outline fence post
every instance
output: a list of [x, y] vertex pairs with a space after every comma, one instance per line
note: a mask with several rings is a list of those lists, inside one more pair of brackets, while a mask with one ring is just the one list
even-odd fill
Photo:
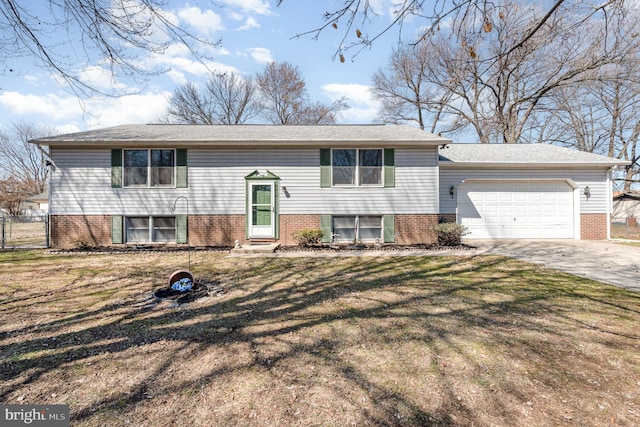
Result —
[[1, 228], [1, 249], [5, 249], [5, 217], [6, 216], [2, 215]]

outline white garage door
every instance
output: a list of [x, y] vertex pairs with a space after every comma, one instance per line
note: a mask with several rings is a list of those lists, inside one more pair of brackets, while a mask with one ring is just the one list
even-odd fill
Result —
[[574, 238], [574, 215], [573, 188], [565, 181], [468, 181], [459, 185], [457, 194], [459, 222], [470, 230], [469, 238]]

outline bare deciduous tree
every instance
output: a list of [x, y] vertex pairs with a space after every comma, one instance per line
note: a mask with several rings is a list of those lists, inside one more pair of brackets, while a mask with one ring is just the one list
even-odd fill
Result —
[[138, 78], [143, 80], [161, 70], [149, 70], [139, 66], [140, 52], [162, 54], [173, 44], [178, 43], [186, 46], [200, 60], [208, 59], [198, 53], [198, 45], [214, 46], [220, 44], [202, 38], [177, 25], [171, 16], [161, 8], [166, 4], [163, 0], [136, 0], [120, 1], [98, 0], [48, 0], [35, 2], [28, 0], [0, 0], [0, 54], [3, 63], [1, 73], [13, 73], [12, 59], [22, 57], [33, 57], [37, 64], [46, 68], [67, 82], [77, 94], [104, 93], [101, 89], [81, 79], [78, 73], [82, 66], [98, 62], [110, 70], [113, 75], [120, 74]]
[[33, 195], [29, 181], [27, 182], [21, 181], [14, 177], [10, 177], [5, 179], [0, 179], [0, 208], [10, 215], [21, 215], [23, 212], [21, 208], [21, 204], [28, 196]]
[[443, 108], [450, 96], [448, 92], [440, 90], [434, 85], [430, 85], [428, 77], [428, 64], [432, 58], [425, 42], [415, 46], [401, 44], [392, 52], [387, 69], [381, 69], [374, 73], [372, 91], [374, 98], [380, 101], [382, 106], [379, 115], [381, 121], [387, 123], [415, 123], [424, 131], [426, 122], [431, 116], [430, 132], [435, 132]]
[[25, 123], [16, 123], [8, 131], [0, 130], [0, 199], [0, 205], [12, 214], [19, 213], [19, 205], [26, 197], [42, 193], [46, 189], [49, 171], [46, 163], [47, 157], [46, 153], [40, 150], [36, 145], [28, 143], [29, 140], [42, 137], [51, 136], [57, 133], [55, 129], [47, 128]]
[[342, 98], [329, 105], [320, 102], [312, 103], [308, 103], [299, 111], [295, 118], [295, 124], [321, 125], [334, 124], [337, 122], [337, 113], [342, 110], [347, 108], [347, 104], [344, 98]]
[[336, 122], [336, 113], [347, 106], [343, 98], [330, 105], [319, 103], [311, 103], [308, 99], [306, 85], [298, 68], [288, 63], [270, 62], [262, 72], [257, 74], [256, 81], [260, 89], [262, 114], [269, 123], [281, 125], [302, 124], [331, 124]]
[[196, 85], [190, 82], [175, 89], [171, 98], [168, 113], [169, 121], [175, 121], [179, 123], [190, 124], [214, 124], [215, 122], [212, 104], [210, 100], [205, 95], [201, 95]]
[[46, 164], [47, 155], [41, 151], [36, 145], [28, 143], [28, 141], [37, 138], [51, 136], [57, 133], [55, 129], [44, 127], [39, 127], [33, 124], [25, 123], [21, 123], [13, 124], [8, 131], [0, 130], [0, 170], [5, 171], [5, 177], [0, 176], [0, 178], [12, 177], [20, 182], [29, 182], [32, 187], [31, 190], [33, 194], [38, 194], [45, 190], [48, 177], [48, 168]]
[[553, 130], [558, 137], [558, 143], [576, 148], [630, 161], [630, 165], [626, 166], [623, 175], [620, 179], [623, 183], [622, 187], [624, 191], [630, 191], [633, 184], [640, 181], [640, 76], [640, 59], [638, 55], [628, 57], [621, 63], [601, 71], [597, 78], [570, 91], [563, 91], [554, 95]]
[[[454, 128], [467, 125], [474, 130], [481, 143], [498, 142], [513, 143], [538, 141], [544, 113], [550, 108], [551, 96], [554, 92], [596, 78], [598, 70], [620, 61], [630, 52], [638, 48], [636, 39], [616, 36], [629, 30], [631, 22], [620, 10], [605, 21], [594, 22], [589, 31], [575, 31], [583, 17], [578, 14], [551, 15], [533, 35], [528, 35], [529, 28], [536, 25], [538, 10], [536, 6], [513, 1], [494, 4], [485, 17], [493, 23], [480, 35], [472, 27], [450, 28], [422, 41], [414, 50], [415, 59], [421, 61], [425, 68], [408, 67], [401, 62], [400, 70], [413, 75], [410, 80], [417, 81], [419, 74], [439, 98], [422, 101], [427, 105], [440, 103]], [[516, 50], [512, 48], [522, 38], [527, 38]]]
[[288, 63], [283, 63], [271, 62], [266, 66], [262, 72], [257, 74], [256, 80], [259, 87], [262, 98], [262, 114], [270, 123], [283, 125], [295, 123], [298, 112], [302, 109], [307, 97], [306, 85], [302, 77], [298, 68]]
[[192, 124], [242, 124], [256, 117], [260, 111], [257, 102], [255, 81], [249, 77], [244, 78], [233, 72], [219, 74], [212, 74], [207, 82], [205, 91], [201, 94], [193, 83], [189, 83], [176, 89], [170, 101], [169, 113], [169, 119], [179, 123]]
[[[370, 33], [369, 28], [377, 16], [380, 3], [367, 0], [343, 0], [342, 5], [326, 11], [323, 17], [323, 22], [317, 27], [296, 35], [296, 37], [309, 36], [317, 38], [326, 30], [330, 28], [341, 31], [343, 35], [334, 55], [344, 62], [344, 51], [355, 50], [354, 56], [363, 49], [372, 46], [379, 37], [396, 28], [401, 36], [405, 21], [420, 19], [425, 20], [421, 32], [418, 36], [418, 40], [428, 39], [439, 31], [441, 27], [449, 26], [463, 31], [457, 35], [466, 38], [471, 34], [480, 35], [491, 30], [499, 13], [499, 3], [489, 0], [435, 0], [427, 2], [423, 0], [400, 0], [393, 2], [392, 18], [380, 27], [372, 27]], [[552, 17], [561, 15], [572, 9], [571, 13], [577, 14], [574, 21], [583, 29], [590, 26], [591, 21], [606, 18], [609, 8], [617, 4], [622, 4], [625, 0], [555, 0], [542, 4], [537, 2], [539, 10], [529, 26], [523, 28], [518, 37], [514, 37], [509, 47], [503, 52], [508, 54], [524, 45], [544, 27]], [[282, 6], [287, 0], [278, 0], [277, 5]], [[496, 60], [495, 56], [484, 60]]]
[[235, 73], [213, 74], [208, 81], [205, 90], [201, 91], [192, 82], [177, 88], [171, 97], [167, 121], [189, 124], [243, 124], [260, 116], [272, 124], [284, 125], [299, 124], [311, 124], [315, 125], [336, 123], [336, 114], [347, 106], [344, 99], [340, 99], [331, 104], [309, 101], [305, 83], [297, 67], [290, 64], [272, 62], [266, 66], [262, 73], [258, 73], [256, 78], [242, 77]]

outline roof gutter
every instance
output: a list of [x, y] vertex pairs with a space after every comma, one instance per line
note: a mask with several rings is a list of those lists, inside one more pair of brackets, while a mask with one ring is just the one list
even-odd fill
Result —
[[375, 148], [393, 147], [398, 148], [414, 148], [435, 147], [441, 145], [442, 141], [418, 140], [359, 140], [355, 141], [329, 140], [266, 140], [259, 141], [243, 140], [225, 140], [221, 141], [203, 140], [113, 140], [97, 141], [77, 140], [54, 141], [36, 140], [30, 142], [38, 145], [42, 144], [50, 147], [71, 148], [91, 148], [95, 149], [115, 147], [131, 147], [138, 148], [161, 147], [183, 147], [188, 148], [192, 147], [225, 148], [332, 148], [336, 147]]
[[483, 169], [481, 168], [492, 169], [499, 168], [522, 169], [538, 169], [542, 167], [551, 169], [574, 168], [592, 168], [597, 167], [609, 169], [628, 164], [628, 162], [621, 160], [618, 162], [604, 163], [600, 162], [594, 163], [576, 162], [554, 163], [531, 163], [527, 162], [520, 163], [510, 162], [512, 163], [488, 162], [453, 162], [440, 160], [439, 165], [442, 168], [461, 169], [474, 168]]

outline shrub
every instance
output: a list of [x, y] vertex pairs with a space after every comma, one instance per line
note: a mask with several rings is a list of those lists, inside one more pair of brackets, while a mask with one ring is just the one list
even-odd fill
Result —
[[460, 224], [450, 222], [446, 223], [441, 223], [433, 227], [433, 228], [436, 233], [439, 245], [446, 246], [456, 246], [461, 244], [462, 238], [465, 235], [469, 233], [466, 227]]
[[292, 233], [292, 238], [296, 241], [298, 245], [303, 246], [310, 246], [319, 244], [324, 234], [323, 230], [317, 229], [302, 229]]
[[81, 249], [87, 249], [91, 247], [90, 243], [86, 240], [82, 238], [77, 238], [72, 241], [72, 245], [76, 248]]

